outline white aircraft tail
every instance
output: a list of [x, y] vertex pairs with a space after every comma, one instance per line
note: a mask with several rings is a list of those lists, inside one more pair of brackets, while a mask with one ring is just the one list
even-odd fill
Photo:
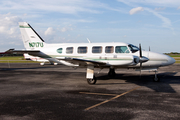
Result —
[[44, 47], [45, 44], [44, 41], [38, 34], [28, 23], [24, 22], [19, 22], [20, 31], [21, 31], [22, 38], [24, 45], [24, 47], [28, 50], [38, 50]]

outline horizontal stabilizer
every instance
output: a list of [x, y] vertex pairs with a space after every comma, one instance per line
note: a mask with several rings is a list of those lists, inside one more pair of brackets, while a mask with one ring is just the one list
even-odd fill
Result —
[[39, 50], [18, 50], [10, 49], [5, 52], [6, 53], [13, 53], [18, 54], [31, 53], [37, 53], [41, 51]]
[[9, 53], [17, 54], [21, 54], [28, 53], [29, 55], [36, 56], [43, 58], [52, 58], [39, 50], [18, 50], [10, 49], [7, 51], [5, 52], [7, 53], [11, 54]]

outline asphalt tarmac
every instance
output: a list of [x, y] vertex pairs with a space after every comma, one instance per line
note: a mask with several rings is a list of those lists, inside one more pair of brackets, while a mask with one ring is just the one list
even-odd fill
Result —
[[108, 70], [106, 69], [97, 74], [98, 68], [96, 71], [97, 83], [94, 85], [89, 85], [86, 80], [86, 69], [84, 68], [75, 69], [61, 65], [54, 66], [52, 65], [47, 65], [41, 66], [38, 64], [20, 64], [14, 63], [15, 64], [1, 63], [0, 66], [0, 120], [77, 120], [121, 120], [180, 120], [180, 64], [176, 64], [169, 66], [160, 68], [158, 74], [161, 78], [161, 82], [153, 82], [154, 73], [142, 72], [141, 78], [138, 71], [119, 69], [116, 70], [117, 75], [113, 78], [109, 78], [107, 74]]

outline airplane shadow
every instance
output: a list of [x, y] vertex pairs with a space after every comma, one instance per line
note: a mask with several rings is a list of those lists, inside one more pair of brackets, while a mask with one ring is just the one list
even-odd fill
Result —
[[20, 70], [23, 69], [21, 70], [25, 69], [23, 70], [28, 69], [35, 69], [46, 68], [50, 68], [48, 67], [33, 67], [29, 68], [0, 68], [0, 72], [2, 70], [3, 71], [7, 71], [5, 70], [9, 71]]
[[136, 84], [140, 86], [145, 86], [157, 92], [173, 93], [177, 93], [176, 92], [171, 86], [171, 84], [180, 84], [180, 76], [173, 76], [177, 73], [173, 72], [164, 72], [166, 73], [161, 73], [157, 75], [160, 77], [160, 82], [153, 82], [154, 75], [153, 74], [151, 75], [141, 75], [141, 76], [137, 74], [137, 75], [126, 73], [128, 74], [115, 74], [117, 75], [113, 78], [111, 78], [106, 74], [100, 76], [100, 75], [97, 76], [97, 80], [99, 81], [116, 80], [125, 80], [126, 83], [97, 83], [97, 85], [102, 85], [125, 84], [132, 83]]
[[[3, 71], [9, 71], [20, 70], [33, 69], [42, 69], [51, 68], [52, 66], [53, 65], [40, 66], [40, 65], [36, 63], [37, 64], [15, 64], [17, 63], [14, 64], [10, 63], [12, 64], [8, 67], [7, 65], [3, 65], [6, 67], [2, 67], [1, 66], [0, 71], [2, 70]], [[18, 65], [20, 66], [17, 66]]]

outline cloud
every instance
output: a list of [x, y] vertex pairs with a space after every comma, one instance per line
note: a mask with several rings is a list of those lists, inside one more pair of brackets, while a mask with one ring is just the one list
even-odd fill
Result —
[[36, 13], [36, 14], [42, 12], [54, 12], [68, 14], [73, 14], [77, 15], [79, 13], [86, 13], [99, 14], [104, 12], [104, 10], [108, 10], [120, 12], [125, 13], [125, 11], [124, 9], [111, 7], [107, 4], [100, 1], [94, 0], [49, 0], [51, 1], [45, 0], [25, 0], [21, 1], [17, 0], [1, 0], [0, 3], [0, 11], [6, 12], [7, 11], [13, 11], [14, 13], [17, 12], [19, 13], [20, 11], [23, 15], [25, 13], [29, 14]]
[[61, 32], [66, 32], [68, 29], [69, 28], [63, 27], [61, 30]]
[[107, 8], [107, 5], [106, 5], [102, 3], [97, 1], [87, 0], [53, 0], [49, 1], [39, 0], [30, 0], [32, 1], [26, 0], [22, 1], [10, 0], [1, 0], [0, 9], [1, 10], [6, 11], [4, 10], [12, 11], [12, 10], [16, 11], [23, 10], [23, 12], [29, 11], [34, 11], [38, 12], [41, 11], [56, 12], [68, 14], [76, 14], [79, 12], [97, 13], [101, 13], [102, 12], [96, 9], [97, 8]]
[[173, 30], [172, 25], [170, 19], [167, 18], [156, 12], [155, 11], [148, 8], [144, 8], [145, 10], [151, 13], [154, 13], [152, 14], [159, 18], [163, 21], [162, 27], [169, 28]]
[[122, 36], [125, 38], [128, 36], [126, 35]]
[[178, 11], [180, 9], [180, 5], [177, 9]]
[[55, 32], [53, 28], [51, 27], [49, 27], [45, 32], [46, 37], [48, 35], [53, 35]]
[[[156, 6], [160, 5], [158, 6], [163, 6], [164, 8], [167, 7], [174, 7], [178, 5], [176, 4], [180, 4], [180, 1], [178, 0], [153, 0], [149, 1], [151, 0], [117, 0], [117, 1], [125, 3], [123, 4], [127, 4], [127, 5], [132, 7], [133, 6], [137, 6], [138, 3], [138, 5], [142, 4], [140, 5], [144, 4], [142, 5], [147, 5], [151, 6], [150, 5]], [[168, 28], [172, 30], [174, 30], [172, 26], [171, 21], [169, 18], [165, 17], [154, 10], [151, 9], [146, 7], [139, 7], [131, 9], [129, 13], [131, 14], [129, 15], [131, 15], [143, 10], [147, 11], [151, 13], [155, 16], [161, 19], [163, 23], [162, 22], [162, 27]]]
[[12, 37], [16, 36], [17, 32], [18, 31], [20, 31], [16, 29], [18, 29], [18, 22], [22, 21], [21, 18], [20, 18], [17, 16], [11, 15], [13, 14], [7, 13], [9, 14], [0, 14], [0, 24], [1, 22], [0, 27], [0, 34], [4, 34], [3, 35], [8, 37]]
[[51, 27], [48, 27], [46, 31], [44, 33], [45, 36], [50, 36], [54, 35], [58, 32], [65, 32], [73, 30], [72, 26], [71, 28], [72, 25], [68, 25], [70, 26], [61, 27], [63, 28], [60, 27], [55, 29]]
[[154, 6], [169, 7], [177, 7], [177, 5], [180, 5], [180, 0], [118, 0], [116, 1], [122, 2], [129, 5], [131, 4], [135, 4], [135, 5], [139, 4], [143, 5]]
[[70, 26], [66, 27], [63, 27], [61, 30], [61, 32], [72, 31], [74, 29]]
[[78, 19], [80, 20], [76, 20], [76, 22], [87, 23], [91, 23], [96, 21], [92, 20]]
[[141, 11], [144, 11], [143, 7], [138, 7], [131, 9], [129, 12], [130, 15], [132, 15]]
[[10, 13], [6, 14], [0, 14], [0, 47], [1, 51], [4, 51], [9, 49], [10, 48], [14, 48], [14, 46], [19, 46], [21, 45], [22, 47], [23, 42], [22, 44], [21, 39], [20, 31], [18, 26], [18, 22], [19, 22], [23, 21], [18, 16], [14, 15], [13, 15]]
[[154, 9], [156, 11], [161, 11], [167, 9], [164, 7], [159, 7]]

